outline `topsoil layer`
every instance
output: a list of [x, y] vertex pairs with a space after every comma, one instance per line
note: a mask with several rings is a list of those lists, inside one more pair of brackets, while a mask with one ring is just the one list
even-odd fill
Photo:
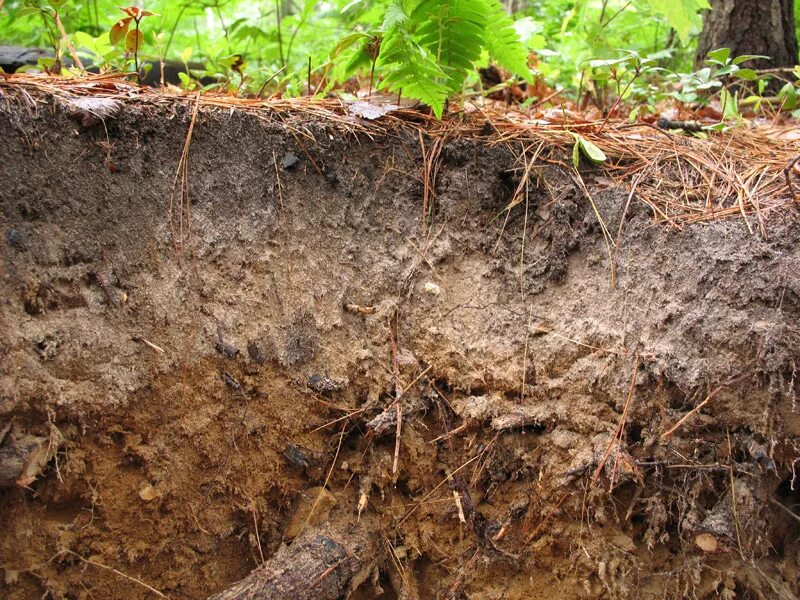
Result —
[[736, 219], [668, 231], [654, 224], [648, 207], [583, 167], [599, 213], [617, 243], [611, 261], [595, 211], [568, 171], [556, 166], [538, 168], [524, 200], [506, 212], [523, 169], [518, 148], [449, 139], [426, 165], [416, 132], [357, 136], [308, 119], [204, 110], [197, 116], [185, 170], [178, 168], [192, 114], [183, 104], [129, 105], [117, 119], [83, 128], [53, 104], [30, 105], [0, 98], [0, 301], [0, 557], [2, 598], [157, 598], [203, 598], [230, 587], [303, 530], [319, 527], [362, 532], [372, 544], [366, 572], [349, 583], [356, 599], [795, 598], [800, 592], [800, 416], [796, 401], [800, 355], [800, 239], [797, 213], [775, 211], [766, 217], [767, 240]]

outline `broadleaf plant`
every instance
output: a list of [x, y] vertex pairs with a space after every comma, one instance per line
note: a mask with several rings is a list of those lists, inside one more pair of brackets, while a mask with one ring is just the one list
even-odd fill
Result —
[[[144, 42], [144, 36], [140, 28], [140, 23], [143, 18], [157, 15], [149, 10], [143, 10], [135, 6], [120, 8], [128, 16], [117, 21], [111, 29], [109, 33], [109, 39], [114, 46], [124, 39], [126, 52], [133, 54], [137, 78], [141, 84], [141, 73], [139, 67], [139, 51]], [[134, 29], [129, 29], [132, 22], [135, 24]]]

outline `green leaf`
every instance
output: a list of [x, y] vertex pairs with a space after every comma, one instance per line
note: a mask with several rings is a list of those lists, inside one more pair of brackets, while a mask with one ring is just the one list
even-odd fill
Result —
[[731, 94], [725, 87], [720, 92], [720, 103], [723, 109], [723, 119], [739, 119], [741, 115], [738, 104], [738, 95], [735, 93]]
[[399, 0], [396, 0], [388, 6], [384, 17], [383, 26], [382, 26], [384, 30], [388, 30], [395, 26], [399, 25], [408, 20], [409, 18], [403, 7], [403, 6]]
[[18, 9], [15, 14], [17, 18], [25, 17], [31, 15], [38, 14], [42, 11], [38, 8], [34, 7], [23, 7]]
[[707, 0], [648, 0], [649, 5], [654, 12], [663, 16], [671, 27], [675, 29], [681, 39], [684, 43], [688, 42], [691, 31], [694, 25], [700, 21], [697, 14], [700, 10], [712, 8]]
[[88, 50], [92, 52], [97, 52], [97, 44], [95, 39], [90, 35], [86, 33], [81, 31], [76, 31], [72, 36], [73, 39], [77, 48], [82, 48]]
[[758, 55], [740, 55], [733, 59], [732, 62], [735, 65], [739, 65], [749, 60], [755, 60], [760, 59], [771, 60], [770, 56]]
[[506, 12], [500, 0], [490, 0], [490, 13], [485, 36], [486, 46], [490, 56], [501, 66], [531, 82], [531, 73], [528, 63], [528, 54], [514, 26], [514, 21]]
[[777, 94], [777, 98], [781, 101], [784, 108], [788, 110], [794, 110], [797, 106], [797, 92], [795, 86], [791, 83], [786, 83]]
[[485, 36], [489, 14], [488, 0], [422, 0], [410, 16], [416, 26], [414, 38], [434, 59], [445, 75], [445, 81], [441, 82], [452, 92], [460, 91], [469, 71], [473, 69], [475, 61], [480, 58], [481, 50], [485, 44]]
[[577, 133], [571, 132], [571, 134], [576, 141], [575, 147], [573, 149], [573, 164], [575, 161], [575, 148], [579, 148], [582, 154], [595, 163], [601, 163], [607, 160], [605, 153], [598, 147], [596, 145]]
[[317, 4], [317, 0], [305, 0], [303, 8], [301, 12], [301, 19], [306, 20], [310, 18], [313, 14]]
[[437, 117], [441, 117], [447, 97], [450, 91], [444, 83], [446, 75], [424, 48], [419, 45], [405, 27], [395, 26], [385, 34], [377, 64], [385, 74], [380, 86], [419, 100], [431, 106]]
[[341, 39], [330, 53], [330, 57], [334, 58], [338, 56], [358, 42], [371, 38], [367, 33], [356, 32], [348, 35]]
[[708, 60], [713, 61], [719, 64], [723, 65], [727, 64], [731, 52], [730, 48], [722, 48], [715, 50], [708, 53]]
[[61, 8], [71, 0], [48, 0], [48, 4], [55, 10], [59, 10]]
[[743, 68], [734, 73], [733, 72], [733, 77], [740, 79], [751, 81], [755, 81], [758, 76], [755, 70], [747, 68]]
[[580, 165], [580, 143], [577, 136], [575, 136], [575, 142], [573, 146], [572, 157], [572, 162], [575, 169], [578, 169]]

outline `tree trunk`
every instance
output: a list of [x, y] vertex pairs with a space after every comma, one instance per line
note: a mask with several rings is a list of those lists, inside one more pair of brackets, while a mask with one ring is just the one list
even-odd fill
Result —
[[704, 15], [703, 30], [699, 38], [695, 63], [699, 69], [709, 52], [722, 47], [730, 48], [732, 57], [747, 54], [770, 56], [771, 61], [759, 60], [747, 65], [756, 68], [794, 67], [797, 63], [798, 47], [794, 11], [794, 0], [709, 0], [713, 8]]

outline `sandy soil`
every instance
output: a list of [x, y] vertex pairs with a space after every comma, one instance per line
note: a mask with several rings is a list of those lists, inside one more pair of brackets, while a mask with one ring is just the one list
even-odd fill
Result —
[[[741, 218], [669, 231], [653, 224], [649, 208], [586, 168], [583, 174], [607, 228], [618, 241], [611, 262], [595, 212], [568, 172], [554, 165], [540, 168], [526, 200], [505, 212], [520, 176], [519, 148], [449, 139], [425, 187], [419, 137], [399, 132], [369, 138], [296, 116], [266, 117], [206, 110], [197, 117], [187, 167], [191, 230], [179, 246], [178, 202], [168, 203], [192, 113], [182, 106], [129, 105], [116, 120], [85, 129], [56, 106], [0, 97], [0, 266], [3, 284], [0, 309], [0, 595], [6, 598], [157, 598], [206, 598], [244, 577], [302, 530], [319, 526], [364, 531], [375, 548], [370, 571], [351, 596], [358, 599], [795, 598], [800, 594], [800, 415], [796, 401], [800, 355], [800, 238], [797, 213], [770, 213], [767, 240], [750, 233]], [[698, 535], [710, 531], [721, 546], [713, 554], [697, 547]], [[399, 453], [395, 459], [398, 397], [402, 420]]]

